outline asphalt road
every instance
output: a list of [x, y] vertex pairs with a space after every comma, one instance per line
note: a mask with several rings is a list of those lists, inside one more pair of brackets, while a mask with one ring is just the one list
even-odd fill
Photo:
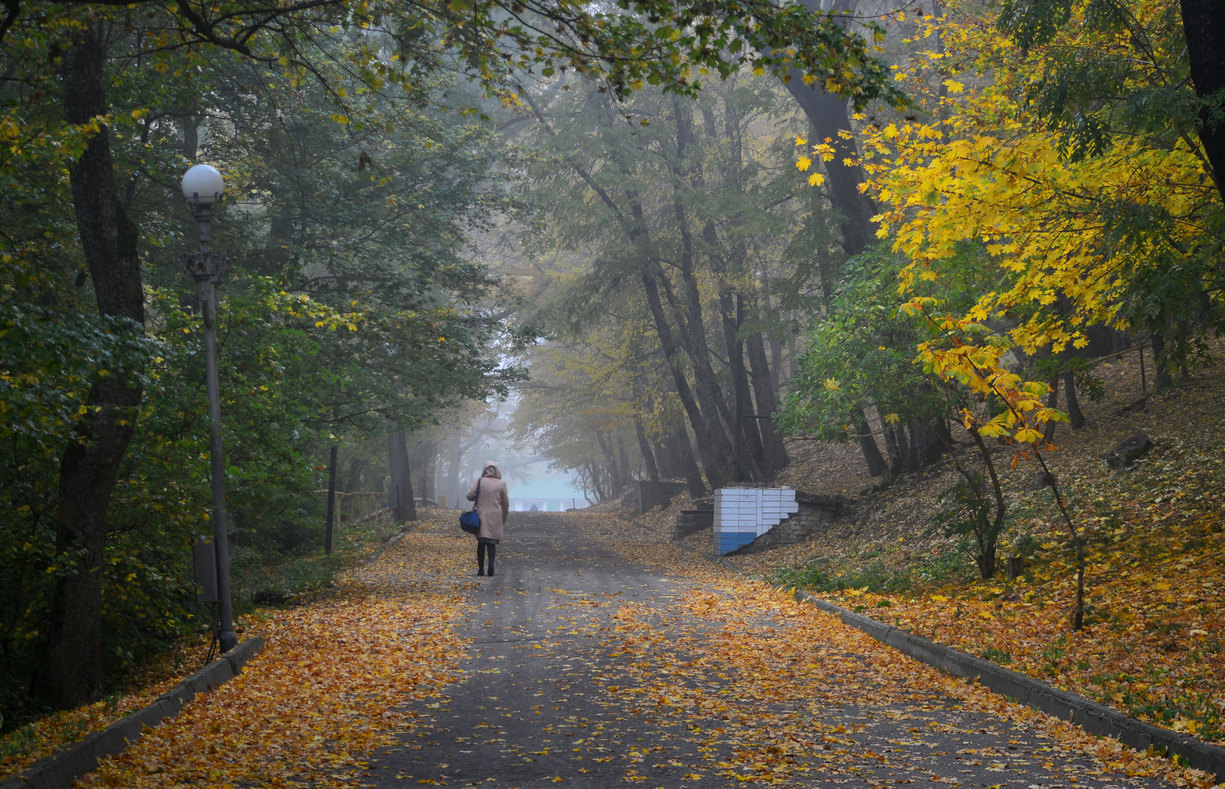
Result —
[[1173, 784], [1114, 771], [1046, 729], [1048, 724], [958, 688], [957, 684], [816, 611], [796, 613], [792, 606], [737, 605], [737, 578], [716, 568], [700, 574], [631, 561], [610, 546], [622, 536], [608, 531], [600, 535], [568, 515], [514, 513], [499, 551], [496, 577], [475, 579], [475, 609], [462, 634], [471, 641], [464, 680], [450, 687], [448, 696], [411, 707], [416, 723], [397, 747], [376, 757], [368, 773], [376, 786], [603, 787], [849, 786], [1080, 787], [1159, 787]]

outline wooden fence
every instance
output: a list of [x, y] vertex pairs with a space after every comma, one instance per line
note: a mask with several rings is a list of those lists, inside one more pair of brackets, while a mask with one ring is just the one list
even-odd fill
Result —
[[[359, 522], [373, 517], [387, 509], [388, 493], [359, 491], [353, 492], [335, 491], [336, 503], [335, 511], [338, 522]], [[445, 508], [445, 501], [436, 501], [417, 497], [415, 502], [419, 508]], [[316, 490], [315, 492], [326, 502], [327, 490]]]
[[[387, 494], [380, 492], [369, 492], [359, 491], [353, 492], [335, 491], [337, 521], [358, 522], [370, 517], [383, 508], [386, 502]], [[322, 497], [326, 503], [327, 490], [319, 490], [315, 492]]]

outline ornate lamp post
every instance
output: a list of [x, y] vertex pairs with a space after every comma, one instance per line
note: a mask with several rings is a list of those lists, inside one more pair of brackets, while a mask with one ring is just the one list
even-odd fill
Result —
[[200, 247], [198, 251], [185, 256], [186, 269], [197, 282], [197, 294], [203, 308], [209, 409], [211, 434], [211, 466], [216, 584], [218, 600], [217, 638], [222, 652], [228, 652], [237, 645], [237, 637], [233, 627], [230, 585], [223, 454], [216, 335], [217, 285], [220, 279], [223, 258], [210, 251], [212, 211], [223, 195], [224, 183], [221, 174], [211, 166], [202, 164], [191, 167], [182, 178], [182, 192], [197, 222]]

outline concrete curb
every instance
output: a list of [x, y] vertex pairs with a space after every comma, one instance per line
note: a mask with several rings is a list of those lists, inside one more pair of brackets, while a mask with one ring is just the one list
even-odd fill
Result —
[[970, 679], [1017, 702], [1077, 725], [1093, 735], [1111, 737], [1139, 751], [1153, 750], [1178, 759], [1181, 763], [1214, 775], [1217, 781], [1225, 782], [1225, 748], [1207, 744], [1193, 737], [1130, 718], [1106, 706], [1074, 694], [1054, 688], [1039, 680], [849, 611], [797, 589], [793, 594], [794, 598], [836, 615], [846, 624], [860, 630], [905, 654], [951, 675]]
[[101, 759], [120, 753], [141, 738], [146, 728], [151, 728], [180, 711], [184, 705], [198, 694], [214, 689], [239, 674], [246, 663], [263, 648], [262, 637], [254, 636], [242, 641], [237, 647], [186, 678], [172, 690], [161, 696], [149, 706], [118, 721], [101, 731], [91, 733], [82, 740], [34, 763], [20, 774], [0, 783], [0, 789], [59, 789], [71, 786], [76, 779], [95, 769]]

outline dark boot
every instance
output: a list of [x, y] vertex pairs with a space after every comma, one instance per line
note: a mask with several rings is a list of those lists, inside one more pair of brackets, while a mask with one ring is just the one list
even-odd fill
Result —
[[[478, 571], [477, 576], [483, 576], [486, 574], [484, 568], [485, 564], [486, 544], [478, 541], [476, 554], [477, 554]], [[490, 575], [492, 575], [492, 557], [491, 555], [490, 566]]]
[[492, 543], [488, 545], [488, 576], [494, 576], [494, 562], [496, 554], [497, 545]]

